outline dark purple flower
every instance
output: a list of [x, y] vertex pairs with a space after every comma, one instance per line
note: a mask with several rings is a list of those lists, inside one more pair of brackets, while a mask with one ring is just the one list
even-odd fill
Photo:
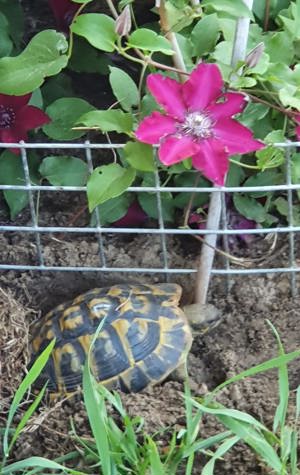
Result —
[[[27, 141], [27, 132], [32, 129], [35, 129], [50, 122], [50, 118], [40, 109], [34, 106], [28, 105], [31, 95], [29, 94], [22, 96], [17, 96], [0, 94], [0, 141], [6, 143], [16, 143], [22, 140]], [[11, 149], [11, 151], [17, 154], [19, 153], [19, 149]]]
[[[227, 206], [227, 225], [228, 229], [236, 229], [240, 230], [249, 229], [257, 229], [257, 224], [254, 220], [250, 220], [243, 216], [237, 211], [233, 207], [229, 200], [225, 200], [228, 201]], [[194, 212], [190, 214], [189, 221], [189, 225], [194, 228], [202, 229], [206, 229], [206, 224], [208, 205], [205, 205], [201, 213]], [[229, 245], [234, 246], [239, 241], [248, 246], [255, 237], [255, 235], [245, 233], [241, 232], [240, 234], [234, 235], [228, 235], [228, 239]]]
[[69, 28], [75, 15], [80, 7], [80, 4], [72, 2], [71, 0], [48, 0], [50, 8], [52, 9], [56, 22], [58, 30], [59, 30], [65, 33], [69, 33]]
[[118, 227], [136, 227], [140, 226], [144, 224], [148, 217], [146, 213], [143, 210], [137, 201], [133, 201], [129, 207], [127, 213], [121, 218], [112, 224], [115, 226]]

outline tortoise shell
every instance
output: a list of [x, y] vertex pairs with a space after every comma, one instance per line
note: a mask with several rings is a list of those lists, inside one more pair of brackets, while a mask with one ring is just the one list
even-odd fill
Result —
[[141, 285], [128, 285], [124, 284], [106, 288], [97, 288], [80, 295], [70, 302], [59, 305], [51, 311], [41, 320], [35, 324], [32, 342], [32, 362], [55, 337], [56, 339], [55, 347], [38, 381], [39, 385], [44, 384], [48, 379], [48, 388], [51, 392], [65, 393], [74, 391], [82, 383], [82, 370], [93, 338], [101, 322], [102, 326], [91, 350], [91, 369], [97, 381], [112, 389], [120, 389], [126, 392], [138, 392], [150, 384], [154, 384], [162, 380], [178, 366], [184, 362], [192, 342], [191, 331], [186, 316], [179, 306], [182, 288], [175, 284]]

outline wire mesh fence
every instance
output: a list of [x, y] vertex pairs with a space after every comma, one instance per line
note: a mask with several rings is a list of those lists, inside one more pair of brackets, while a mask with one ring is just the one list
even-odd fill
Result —
[[[0, 147], [20, 147], [24, 173], [24, 181], [17, 185], [0, 185], [0, 190], [5, 191], [11, 190], [28, 192], [30, 219], [25, 224], [19, 221], [0, 223], [0, 232], [15, 235], [31, 235], [31, 245], [34, 249], [35, 256], [32, 262], [6, 262], [2, 256], [0, 269], [24, 271], [28, 270], [51, 271], [88, 271], [138, 273], [154, 273], [166, 276], [173, 274], [188, 274], [197, 272], [196, 258], [194, 267], [172, 265], [168, 258], [168, 236], [203, 236], [216, 233], [223, 241], [222, 257], [212, 271], [213, 275], [223, 275], [227, 276], [248, 274], [289, 273], [292, 281], [292, 287], [295, 292], [295, 276], [300, 269], [295, 250], [295, 240], [300, 227], [294, 224], [293, 211], [294, 196], [300, 188], [300, 184], [292, 183], [291, 166], [291, 153], [300, 143], [294, 142], [279, 143], [275, 145], [284, 149], [286, 158], [285, 175], [282, 184], [271, 186], [251, 186], [214, 188], [208, 187], [178, 187], [162, 186], [158, 172], [154, 173], [154, 186], [131, 186], [127, 191], [135, 194], [146, 193], [156, 194], [157, 218], [155, 225], [140, 227], [127, 227], [105, 226], [101, 224], [102, 217], [97, 208], [94, 212], [93, 225], [55, 225], [40, 223], [40, 196], [44, 193], [62, 192], [70, 196], [70, 202], [75, 193], [86, 192], [86, 186], [66, 186], [36, 185], [31, 182], [28, 163], [28, 150], [32, 149], [45, 151], [52, 150], [82, 150], [90, 172], [94, 169], [94, 150], [115, 149], [123, 148], [124, 144], [97, 144], [88, 142], [82, 143], [42, 143], [0, 144]], [[225, 196], [235, 193], [246, 193], [248, 192], [272, 192], [284, 194], [288, 205], [287, 222], [274, 227], [246, 229], [231, 229], [227, 217]], [[173, 226], [164, 221], [162, 209], [162, 193], [172, 193], [173, 197], [177, 193], [213, 193], [221, 190], [223, 197], [222, 223], [218, 230], [184, 228]], [[139, 267], [124, 265], [111, 266], [106, 257], [107, 236], [143, 235], [158, 236], [160, 240], [161, 265], [157, 267], [157, 261], [153, 266]], [[263, 239], [269, 236], [284, 237], [279, 246], [283, 243], [288, 249], [285, 260], [281, 261], [281, 265], [275, 260], [274, 265], [270, 265], [262, 259], [258, 266], [256, 259], [244, 266], [230, 254], [229, 237], [242, 234], [259, 236]], [[94, 262], [80, 265], [54, 265], [45, 259], [43, 240], [45, 236], [48, 247], [62, 234], [70, 239], [74, 236], [92, 235], [98, 246], [97, 258]]]

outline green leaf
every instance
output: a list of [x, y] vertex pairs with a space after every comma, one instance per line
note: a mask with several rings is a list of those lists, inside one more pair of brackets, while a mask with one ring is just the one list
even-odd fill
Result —
[[242, 0], [203, 0], [200, 6], [204, 7], [210, 6], [213, 10], [218, 11], [223, 13], [227, 13], [234, 17], [239, 17], [254, 18], [249, 8], [245, 4]]
[[206, 53], [212, 51], [216, 44], [218, 39], [219, 34], [219, 30], [218, 17], [215, 13], [204, 17], [200, 20], [198, 22], [191, 32], [191, 39], [193, 46], [193, 55], [196, 56], [201, 57]]
[[9, 25], [8, 31], [10, 36], [17, 48], [21, 46], [22, 41], [24, 32], [24, 15], [23, 8], [19, 1], [20, 0], [10, 0], [8, 1], [2, 1], [0, 9], [1, 9], [1, 13], [5, 15]]
[[[182, 172], [174, 177], [174, 185], [177, 187], [191, 187], [198, 186], [200, 191], [202, 187], [210, 186], [209, 185], [205, 178], [198, 175], [193, 172]], [[191, 199], [191, 194], [186, 192], [182, 192], [177, 194], [173, 199], [174, 205], [177, 207], [182, 209], [187, 206]], [[193, 200], [193, 208], [201, 207], [209, 202], [209, 194], [205, 192], [194, 193]]]
[[290, 106], [296, 108], [298, 111], [300, 108], [300, 96], [299, 87], [295, 85], [287, 83], [284, 87], [279, 90], [279, 98], [284, 106]]
[[126, 160], [131, 166], [137, 170], [148, 172], [155, 171], [156, 170], [153, 154], [153, 150], [152, 146], [139, 142], [127, 142], [124, 148], [124, 153]]
[[89, 207], [90, 212], [93, 211], [96, 206], [110, 199], [120, 195], [131, 185], [135, 178], [135, 170], [132, 168], [124, 168], [116, 163], [108, 165], [104, 165], [96, 168], [91, 175], [87, 184], [87, 191]]
[[[289, 206], [287, 200], [282, 197], [279, 197], [274, 200], [274, 204], [277, 210], [281, 215], [286, 217], [288, 221], [289, 217]], [[292, 211], [292, 218], [293, 222], [291, 224], [295, 226], [299, 226], [300, 224], [300, 205], [298, 204], [293, 204]]]
[[293, 38], [285, 31], [281, 32], [273, 32], [273, 34], [265, 37], [266, 52], [270, 57], [270, 63], [284, 63], [288, 65], [292, 63], [294, 57], [294, 53]]
[[[250, 187], [252, 186], [259, 187], [277, 185], [282, 183], [283, 177], [281, 173], [271, 170], [267, 170], [269, 171], [260, 172], [250, 177], [244, 182], [244, 186]], [[271, 192], [265, 191], [260, 192], [247, 192], [247, 196], [248, 195], [254, 198], [258, 198], [266, 196]]]
[[226, 182], [226, 186], [229, 187], [233, 187], [240, 186], [243, 181], [244, 181], [245, 175], [245, 171], [243, 167], [239, 165], [234, 163], [230, 163], [230, 166], [229, 171], [227, 175]]
[[[101, 225], [105, 226], [105, 225], [113, 223], [118, 220], [125, 216], [131, 203], [133, 199], [132, 193], [126, 193], [126, 192], [118, 196], [108, 200], [101, 204], [97, 208], [99, 213]], [[97, 226], [95, 221], [94, 216], [92, 216], [91, 223], [92, 226]]]
[[138, 105], [139, 101], [139, 94], [138, 89], [135, 83], [131, 77], [127, 73], [120, 69], [115, 67], [110, 67], [110, 71], [109, 80], [114, 94], [117, 99], [122, 107], [127, 111], [131, 111], [132, 107]]
[[[291, 163], [292, 167], [291, 166], [292, 183], [295, 184], [300, 183], [300, 154], [298, 153], [296, 153], [292, 155], [291, 159]], [[300, 197], [300, 190], [296, 190], [296, 192], [299, 199]]]
[[85, 38], [91, 45], [100, 50], [108, 52], [113, 52], [115, 48], [115, 42], [117, 38], [117, 35], [115, 31], [115, 21], [107, 15], [95, 13], [80, 14], [71, 25], [71, 31], [76, 34]]
[[1, 11], [0, 14], [0, 36], [1, 40], [0, 45], [0, 57], [11, 55], [10, 54], [13, 48], [13, 43], [10, 37], [9, 30], [9, 25], [6, 17]]
[[141, 104], [141, 119], [145, 117], [146, 116], [150, 115], [153, 111], [158, 110], [158, 106], [157, 103], [154, 98], [151, 94], [145, 94], [142, 99]]
[[267, 135], [264, 139], [264, 142], [268, 144], [273, 144], [277, 142], [285, 143], [285, 138], [284, 133], [282, 129], [279, 130], [274, 130], [268, 134]]
[[[4, 185], [25, 185], [25, 180], [23, 167], [21, 157], [7, 150], [0, 155], [0, 183]], [[4, 190], [4, 197], [9, 207], [11, 219], [15, 219], [16, 217], [28, 203], [28, 192], [24, 190]], [[28, 162], [29, 162], [30, 174], [32, 182], [38, 183], [39, 179], [37, 175], [37, 169], [39, 161], [38, 157], [34, 154], [30, 154]]]
[[239, 122], [240, 122], [244, 125], [252, 129], [253, 127], [257, 122], [262, 120], [268, 113], [270, 109], [270, 108], [263, 104], [250, 102], [247, 105], [243, 112], [239, 116]]
[[265, 221], [267, 214], [267, 212], [262, 204], [257, 201], [252, 197], [241, 193], [234, 193], [233, 198], [234, 204], [239, 213], [246, 217], [248, 219], [256, 221], [257, 223], [261, 223]]
[[49, 137], [55, 140], [72, 140], [80, 137], [87, 132], [83, 130], [72, 130], [79, 118], [83, 115], [96, 109], [94, 107], [84, 100], [76, 97], [63, 97], [55, 101], [47, 107], [46, 112], [51, 119], [50, 123], [43, 126], [44, 133]]
[[180, 1], [176, 1], [176, 5], [174, 0], [166, 0], [165, 3], [166, 17], [167, 15], [169, 27], [172, 32], [178, 32], [191, 24], [196, 16], [195, 11], [191, 6], [188, 6], [186, 0]]
[[170, 43], [167, 39], [153, 31], [145, 28], [135, 30], [129, 37], [128, 40], [128, 45], [132, 47], [138, 48], [147, 51], [153, 51], [153, 52], [157, 51], [163, 53], [167, 55], [173, 55], [174, 52]]
[[257, 162], [257, 166], [263, 171], [269, 168], [276, 168], [283, 164], [285, 160], [284, 152], [280, 149], [271, 145], [269, 145], [263, 149], [256, 152]]
[[[159, 219], [158, 206], [158, 199], [156, 193], [144, 193], [140, 192], [138, 196], [138, 200], [141, 206], [148, 216], [155, 219]], [[162, 215], [164, 222], [173, 222], [174, 218], [175, 204], [171, 193], [167, 192], [163, 192], [160, 194], [162, 213]], [[146, 177], [141, 185], [146, 186], [154, 186], [154, 181], [151, 177]]]
[[42, 87], [42, 93], [45, 105], [47, 106], [52, 103], [56, 100], [62, 97], [72, 97], [74, 94], [72, 87], [72, 81], [70, 77], [63, 73], [61, 73], [56, 76], [49, 78], [46, 82]]
[[114, 131], [121, 133], [125, 133], [130, 134], [133, 129], [133, 116], [129, 113], [125, 113], [120, 109], [112, 109], [108, 110], [102, 110], [92, 111], [87, 113], [80, 117], [77, 121], [77, 125], [83, 125], [90, 128], [94, 128], [99, 129], [103, 132], [107, 132]]
[[23, 52], [19, 56], [0, 58], [0, 92], [4, 94], [17, 95], [24, 95], [38, 88], [43, 82], [46, 77], [55, 75], [63, 68], [67, 65], [68, 59], [66, 54], [68, 44], [64, 35], [53, 30], [44, 30], [33, 37]]
[[74, 39], [74, 43], [70, 60], [67, 67], [76, 72], [97, 73], [108, 75], [109, 71], [108, 67], [111, 62], [108, 56], [104, 53], [95, 48], [83, 38], [75, 35]]
[[83, 186], [86, 184], [88, 175], [88, 165], [82, 160], [72, 156], [49, 156], [44, 158], [39, 168], [40, 174], [49, 181], [50, 184], [56, 186]]

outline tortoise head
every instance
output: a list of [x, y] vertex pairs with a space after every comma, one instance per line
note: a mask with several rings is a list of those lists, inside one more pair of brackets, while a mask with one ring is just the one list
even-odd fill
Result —
[[188, 320], [192, 330], [193, 336], [201, 335], [214, 328], [222, 321], [223, 317], [219, 309], [217, 309], [214, 305], [210, 304], [201, 304], [195, 303], [183, 307], [183, 310]]

